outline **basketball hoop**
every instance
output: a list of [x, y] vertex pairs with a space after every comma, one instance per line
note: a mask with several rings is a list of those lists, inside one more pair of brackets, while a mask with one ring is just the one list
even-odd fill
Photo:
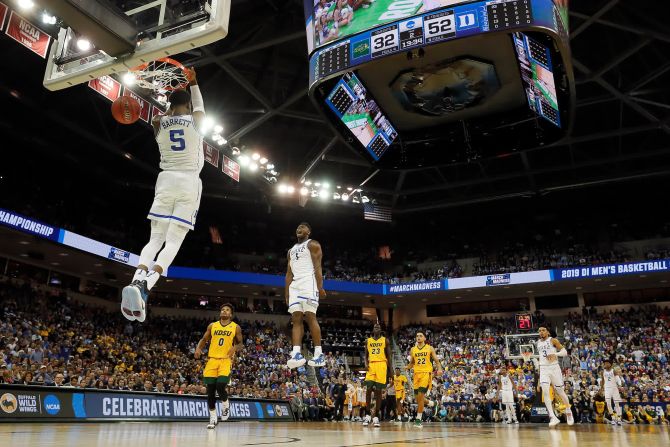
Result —
[[524, 351], [520, 353], [525, 363], [529, 361], [531, 361], [530, 360], [532, 356], [532, 352], [528, 351]]
[[167, 57], [152, 61], [131, 69], [129, 73], [134, 79], [134, 83], [142, 88], [152, 90], [157, 93], [162, 94], [166, 92], [186, 88], [190, 81], [190, 70], [177, 61]]

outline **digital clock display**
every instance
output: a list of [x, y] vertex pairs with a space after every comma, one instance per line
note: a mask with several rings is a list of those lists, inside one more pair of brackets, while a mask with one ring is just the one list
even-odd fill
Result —
[[524, 313], [522, 314], [516, 314], [516, 326], [518, 330], [531, 330], [533, 327], [533, 322], [532, 315], [528, 313]]

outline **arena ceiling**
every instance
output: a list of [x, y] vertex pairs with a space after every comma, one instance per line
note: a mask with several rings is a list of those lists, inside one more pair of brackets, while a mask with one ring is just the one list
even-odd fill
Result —
[[[196, 66], [209, 114], [219, 117], [229, 142], [257, 150], [273, 161], [284, 180], [297, 181], [307, 173], [309, 177], [354, 186], [365, 182], [365, 189], [381, 203], [393, 205], [395, 215], [517, 197], [539, 197], [555, 192], [625, 182], [661, 180], [670, 174], [670, 32], [664, 21], [664, 2], [645, 0], [630, 2], [621, 0], [573, 1], [570, 6], [571, 41], [577, 86], [576, 122], [570, 135], [560, 142], [520, 152], [502, 146], [495, 155], [473, 161], [395, 171], [381, 171], [337, 139], [307, 98], [308, 69], [302, 0], [233, 0], [229, 36], [221, 42], [177, 56], [183, 64]], [[49, 92], [41, 86], [45, 62], [4, 36], [0, 40], [3, 56], [0, 73], [0, 96], [3, 104], [10, 104], [11, 113], [3, 113], [0, 128], [9, 137], [8, 142], [24, 149], [9, 155], [9, 163], [46, 162], [58, 167], [67, 158], [69, 165], [67, 176], [76, 174], [71, 165], [96, 173], [106, 188], [118, 184], [152, 190], [158, 162], [151, 131], [144, 125], [120, 126], [111, 119], [108, 103], [84, 85], [58, 92]], [[266, 181], [246, 175], [239, 185], [217, 171], [206, 168], [203, 173], [206, 195], [223, 199], [287, 204]]]

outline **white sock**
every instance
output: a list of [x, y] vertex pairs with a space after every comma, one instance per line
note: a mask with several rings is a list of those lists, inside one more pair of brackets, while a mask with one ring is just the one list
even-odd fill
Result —
[[152, 269], [151, 271], [149, 271], [145, 279], [147, 282], [147, 289], [150, 290], [157, 282], [159, 280], [161, 275]]
[[301, 349], [301, 347], [299, 346], [293, 346], [293, 349], [291, 353], [292, 356], [298, 353], [300, 353]]
[[397, 418], [399, 421], [402, 419], [401, 415], [398, 415]]
[[422, 412], [418, 412], [417, 415], [416, 419], [420, 421], [422, 420]]
[[147, 274], [147, 271], [143, 269], [140, 269], [138, 268], [135, 273], [132, 279], [132, 282], [136, 281], [140, 281], [144, 280]]
[[320, 357], [318, 356], [322, 355], [322, 347], [320, 346], [315, 346], [314, 353], [314, 357]]

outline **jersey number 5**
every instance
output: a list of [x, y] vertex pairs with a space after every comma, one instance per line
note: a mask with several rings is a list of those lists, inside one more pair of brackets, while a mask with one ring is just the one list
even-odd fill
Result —
[[174, 151], [183, 151], [186, 146], [184, 138], [184, 129], [174, 129], [170, 131], [170, 141], [174, 143], [170, 148]]

